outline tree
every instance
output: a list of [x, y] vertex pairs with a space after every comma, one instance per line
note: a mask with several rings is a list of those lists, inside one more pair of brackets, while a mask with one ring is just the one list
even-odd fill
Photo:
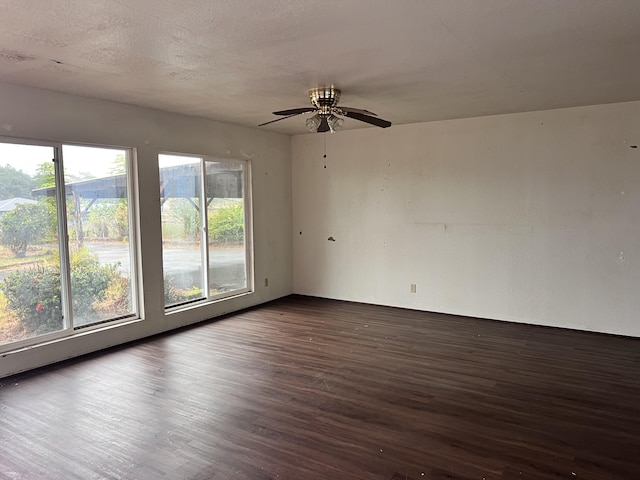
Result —
[[181, 226], [181, 237], [185, 239], [198, 241], [200, 238], [200, 216], [198, 206], [199, 201], [185, 198], [171, 198], [166, 201], [163, 207], [163, 211], [165, 218]]
[[[124, 238], [129, 236], [128, 198], [122, 198], [118, 200], [118, 204], [115, 210], [113, 219], [114, 221], [114, 229], [119, 238]], [[112, 166], [110, 170], [110, 175], [122, 175], [127, 173], [127, 161], [124, 153], [118, 153], [112, 162]]]
[[[68, 219], [75, 219], [75, 229], [70, 225], [69, 231], [70, 235], [76, 238], [78, 246], [81, 247], [84, 242], [84, 234], [82, 220], [82, 211], [81, 198], [74, 193], [69, 197], [68, 206]], [[55, 162], [44, 162], [38, 166], [34, 179], [39, 188], [52, 187], [56, 185], [55, 170]], [[65, 171], [64, 174], [66, 184], [82, 180], [93, 178], [91, 173], [81, 172], [76, 175], [72, 175]], [[51, 196], [41, 200], [49, 205], [48, 211], [53, 214], [55, 219], [56, 209], [56, 202], [55, 198]]]
[[88, 214], [86, 224], [87, 234], [93, 238], [112, 239], [123, 239], [129, 235], [129, 224], [127, 203], [126, 199], [113, 200], [108, 199], [96, 202], [92, 207]]
[[55, 185], [55, 167], [54, 162], [44, 162], [38, 166], [34, 180], [36, 184], [39, 188], [50, 187]]
[[18, 197], [27, 198], [31, 198], [31, 192], [35, 185], [33, 179], [28, 175], [21, 171], [16, 169], [10, 165], [5, 165], [4, 167], [0, 166], [0, 199], [6, 199]]
[[118, 175], [126, 173], [126, 158], [123, 153], [119, 153], [114, 157], [116, 158], [112, 161], [112, 165], [109, 171], [109, 175]]
[[[34, 179], [35, 184], [40, 188], [50, 187], [55, 186], [55, 164], [52, 160], [38, 165]], [[75, 174], [69, 173], [65, 168], [64, 177], [65, 184], [94, 178], [96, 177], [89, 172], [78, 172]]]
[[47, 205], [42, 203], [36, 204], [19, 204], [11, 211], [4, 213], [0, 219], [0, 243], [10, 248], [16, 257], [25, 257], [28, 246], [33, 243], [37, 239], [41, 240], [52, 236], [55, 232], [55, 224], [52, 224], [50, 211]]
[[[129, 223], [128, 198], [99, 199], [92, 204], [91, 208], [86, 216], [86, 226], [87, 234], [95, 238], [124, 239], [128, 237], [129, 233]], [[112, 165], [109, 172], [111, 176], [126, 174], [126, 158], [124, 154], [118, 153], [112, 161]]]
[[88, 213], [86, 225], [87, 235], [96, 238], [100, 238], [104, 239], [109, 238], [111, 231], [112, 219], [115, 213], [115, 206], [105, 202], [96, 202]]

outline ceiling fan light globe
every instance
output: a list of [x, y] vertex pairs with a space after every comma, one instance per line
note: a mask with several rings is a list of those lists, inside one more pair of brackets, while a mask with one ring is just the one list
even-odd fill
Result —
[[317, 114], [306, 120], [306, 128], [311, 132], [316, 132], [321, 122], [321, 117]]
[[335, 133], [335, 132], [343, 129], [344, 125], [344, 119], [332, 114], [327, 120], [330, 128], [331, 133]]

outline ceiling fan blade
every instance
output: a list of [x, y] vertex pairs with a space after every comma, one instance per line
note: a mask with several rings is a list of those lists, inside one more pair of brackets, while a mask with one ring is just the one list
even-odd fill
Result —
[[305, 112], [301, 112], [299, 113], [295, 113], [287, 115], [287, 116], [263, 123], [257, 126], [259, 127], [263, 126], [289, 118], [299, 115], [302, 113], [306, 113]]
[[376, 114], [367, 110], [359, 109], [348, 107], [338, 106], [337, 108], [341, 110], [346, 114], [347, 112], [354, 113], [358, 113], [366, 115], [378, 116]]
[[273, 112], [274, 115], [281, 115], [290, 116], [296, 114], [300, 114], [310, 112], [316, 110], [316, 108], [314, 107], [303, 107], [301, 108], [296, 108], [292, 109]]
[[318, 127], [317, 132], [319, 133], [323, 133], [329, 131], [330, 131], [330, 127], [328, 123], [327, 118], [323, 116], [320, 124]]
[[391, 122], [375, 117], [370, 116], [368, 115], [355, 112], [345, 112], [345, 116], [367, 123], [380, 127], [385, 128], [392, 126]]

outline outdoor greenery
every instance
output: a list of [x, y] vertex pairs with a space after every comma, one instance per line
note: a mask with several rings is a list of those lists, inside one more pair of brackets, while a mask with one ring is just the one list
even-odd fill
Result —
[[22, 325], [25, 331], [31, 334], [41, 334], [59, 330], [62, 326], [62, 314], [60, 280], [59, 269], [42, 265], [16, 271], [7, 276], [0, 287], [6, 299], [8, 309], [12, 310]]
[[52, 214], [48, 205], [41, 203], [36, 204], [19, 204], [12, 211], [6, 212], [0, 218], [0, 243], [10, 248], [13, 253], [16, 257], [25, 257], [28, 246], [35, 242], [42, 243], [52, 239], [55, 235], [55, 214]]
[[[0, 283], [0, 344], [59, 330], [63, 327], [60, 260], [57, 246], [57, 228], [58, 220], [55, 196], [33, 197], [33, 189], [55, 187], [55, 162], [45, 161], [38, 165], [33, 174], [29, 175], [9, 165], [0, 168], [0, 200], [14, 198], [37, 199], [37, 203], [23, 203], [0, 215], [0, 267], [3, 271]], [[90, 200], [68, 194], [67, 201], [68, 234], [78, 247], [70, 250], [71, 307], [75, 325], [91, 323], [128, 314], [131, 309], [131, 291], [129, 279], [119, 271], [119, 263], [101, 264], [99, 257], [83, 247], [84, 240], [128, 241], [129, 231], [128, 206], [126, 198]], [[70, 174], [64, 170], [65, 183], [94, 178], [90, 172]], [[111, 174], [125, 173], [126, 160], [124, 155], [119, 155], [114, 161]]]
[[[13, 272], [7, 276], [0, 286], [7, 303], [7, 308], [13, 311], [29, 334], [41, 334], [60, 329], [62, 324], [61, 288], [59, 261], [53, 256], [48, 262]], [[128, 280], [117, 271], [117, 264], [100, 265], [97, 257], [83, 248], [71, 253], [71, 280], [74, 317], [100, 319], [105, 317], [104, 313], [113, 314], [114, 305], [124, 304], [128, 305]], [[104, 301], [109, 297], [109, 303]]]
[[171, 278], [165, 277], [164, 280], [164, 304], [168, 306], [174, 305], [196, 299], [202, 298], [202, 290], [194, 286], [190, 289], [184, 290], [176, 288], [173, 284]]
[[30, 198], [32, 190], [36, 185], [33, 179], [28, 175], [21, 171], [17, 170], [9, 164], [4, 166], [0, 166], [0, 190], [1, 194], [0, 198], [5, 199], [18, 197], [25, 198]]
[[101, 265], [97, 256], [83, 247], [71, 252], [70, 260], [71, 272], [72, 306], [74, 318], [83, 318], [102, 317], [94, 304], [98, 304], [105, 299], [108, 289], [112, 282], [118, 283], [122, 276], [117, 269], [120, 264], [116, 263]]
[[[46, 161], [30, 169], [32, 176], [9, 165], [0, 168], [0, 200], [13, 198], [36, 199], [38, 203], [23, 203], [0, 215], [0, 269], [4, 280], [0, 280], [0, 344], [56, 331], [63, 328], [63, 319], [60, 259], [57, 244], [58, 207], [51, 189], [46, 196], [34, 196], [33, 189], [55, 187], [55, 162]], [[129, 211], [127, 198], [83, 198], [70, 188], [67, 192], [65, 212], [61, 212], [66, 218], [70, 252], [71, 309], [75, 326], [119, 317], [131, 311], [131, 280], [120, 272], [120, 263], [106, 263], [86, 248], [108, 242], [127, 242], [129, 233]], [[163, 206], [163, 238], [181, 243], [180, 248], [190, 248], [194, 242], [199, 243], [202, 233], [199, 199], [168, 198]], [[210, 244], [223, 247], [241, 245], [244, 241], [244, 209], [242, 201], [217, 199], [208, 206], [208, 228]], [[165, 305], [174, 305], [203, 297], [203, 291], [196, 287], [180, 289], [175, 286], [174, 280], [169, 274], [164, 283]], [[109, 173], [113, 175], [126, 174], [126, 157], [118, 154]], [[93, 178], [90, 173], [76, 172], [72, 175], [64, 171], [65, 184]]]
[[117, 317], [129, 313], [131, 306], [131, 292], [129, 279], [122, 275], [112, 275], [102, 298], [95, 301], [92, 307], [96, 312], [98, 316], [95, 320], [102, 320]]
[[92, 207], [87, 216], [85, 230], [86, 238], [105, 240], [122, 240], [128, 237], [129, 228], [128, 213], [128, 207], [126, 199], [108, 200], [96, 203]]
[[200, 216], [198, 210], [192, 202], [183, 198], [173, 198], [167, 200], [163, 207], [165, 217], [169, 219], [166, 232], [170, 231], [176, 238], [198, 241], [200, 238]]
[[9, 248], [0, 244], [0, 270], [5, 270], [11, 268], [19, 268], [27, 264], [31, 264], [46, 261], [51, 254], [54, 247], [50, 245], [33, 245], [29, 246], [27, 256], [25, 257], [18, 257], [14, 256]]
[[54, 162], [46, 162], [39, 165], [36, 172], [35, 176], [33, 180], [38, 188], [50, 187], [55, 185], [55, 166]]
[[[208, 227], [210, 243], [217, 245], [235, 245], [242, 244], [244, 240], [244, 207], [242, 202], [234, 201], [217, 207], [209, 209], [208, 220]], [[184, 199], [169, 199], [163, 207], [164, 211], [164, 217], [169, 220], [163, 224], [163, 239], [199, 241], [200, 237], [200, 215], [194, 204]]]
[[233, 202], [218, 208], [209, 216], [208, 223], [209, 233], [211, 242], [218, 245], [241, 244], [244, 240], [244, 210], [242, 202]]

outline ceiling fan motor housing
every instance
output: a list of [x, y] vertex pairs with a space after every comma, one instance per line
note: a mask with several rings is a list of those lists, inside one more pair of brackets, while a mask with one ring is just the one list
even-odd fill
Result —
[[340, 99], [341, 90], [337, 89], [332, 86], [328, 87], [314, 88], [309, 90], [308, 93], [311, 103], [319, 110], [319, 115], [328, 115], [332, 113], [332, 109], [336, 106]]

